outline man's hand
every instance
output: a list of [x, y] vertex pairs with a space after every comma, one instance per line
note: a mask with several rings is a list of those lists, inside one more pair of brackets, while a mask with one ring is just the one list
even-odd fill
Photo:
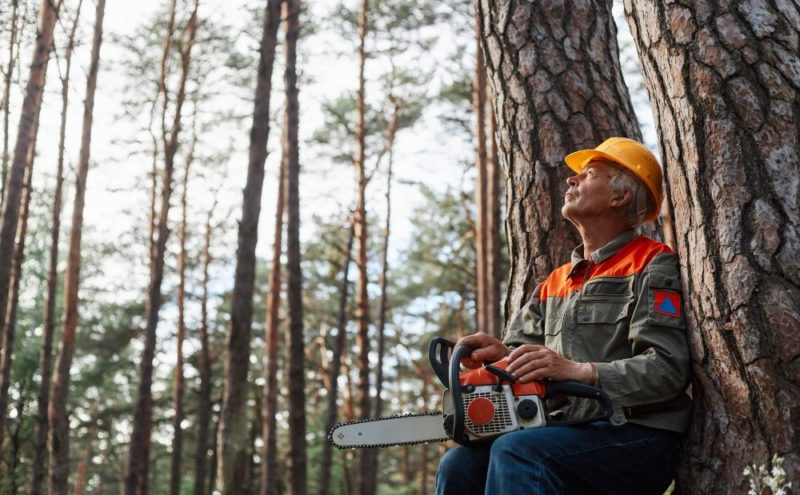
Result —
[[576, 380], [588, 384], [592, 382], [592, 365], [588, 363], [580, 363], [572, 361], [541, 345], [525, 344], [513, 350], [509, 356], [509, 365], [506, 369], [524, 383], [536, 380], [549, 379], [561, 381], [566, 380]]
[[482, 362], [486, 360], [493, 362], [497, 361], [508, 355], [509, 350], [499, 339], [482, 332], [474, 334], [462, 338], [456, 343], [474, 348], [475, 350], [470, 356], [462, 359], [462, 364], [467, 367], [473, 369], [482, 366]]

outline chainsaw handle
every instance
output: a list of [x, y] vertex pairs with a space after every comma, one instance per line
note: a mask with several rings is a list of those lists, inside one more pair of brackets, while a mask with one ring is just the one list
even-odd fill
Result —
[[429, 360], [436, 375], [445, 387], [449, 389], [450, 357], [456, 343], [441, 337], [435, 337], [430, 342], [428, 350]]
[[590, 418], [574, 419], [559, 421], [548, 418], [547, 422], [547, 426], [565, 426], [586, 423], [610, 418], [613, 413], [613, 406], [610, 398], [606, 392], [602, 389], [572, 380], [566, 381], [549, 381], [543, 382], [545, 386], [545, 399], [555, 396], [561, 395], [586, 398], [595, 400], [599, 402], [603, 409], [603, 414]]
[[449, 383], [454, 385], [449, 387], [452, 395], [453, 409], [452, 437], [454, 441], [463, 445], [468, 445], [470, 441], [465, 431], [465, 414], [461, 388], [459, 379], [461, 370], [460, 363], [462, 358], [471, 354], [474, 350], [473, 348], [462, 344], [456, 344], [453, 350], [450, 362], [449, 375]]

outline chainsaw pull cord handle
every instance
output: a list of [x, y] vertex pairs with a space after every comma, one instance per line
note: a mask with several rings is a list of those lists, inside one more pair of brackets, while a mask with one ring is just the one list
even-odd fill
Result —
[[610, 418], [613, 413], [613, 406], [610, 398], [606, 392], [599, 388], [576, 381], [570, 380], [566, 381], [545, 381], [545, 399], [558, 395], [562, 395], [592, 399], [598, 401], [601, 405], [603, 409], [603, 413], [594, 417], [577, 419], [561, 420], [563, 421], [554, 420], [548, 416], [547, 422], [547, 426], [566, 426], [591, 422]]
[[449, 375], [450, 389], [452, 395], [453, 409], [453, 440], [463, 445], [470, 443], [469, 439], [465, 433], [465, 414], [461, 387], [459, 378], [461, 369], [460, 368], [461, 359], [475, 351], [472, 347], [459, 344], [454, 347], [450, 363]]
[[456, 344], [456, 343], [441, 337], [436, 337], [431, 340], [428, 349], [429, 360], [436, 375], [446, 388], [450, 389], [449, 380], [450, 355]]

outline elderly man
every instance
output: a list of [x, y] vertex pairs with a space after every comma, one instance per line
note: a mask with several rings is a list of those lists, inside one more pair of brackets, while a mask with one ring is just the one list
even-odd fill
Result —
[[[584, 242], [572, 251], [571, 261], [552, 272], [533, 292], [532, 299], [513, 316], [502, 341], [481, 332], [464, 338], [459, 342], [477, 349], [463, 364], [474, 367], [484, 360], [494, 361], [509, 356], [508, 370], [524, 383], [533, 380], [575, 380], [603, 388], [613, 401], [614, 413], [609, 421], [598, 421], [576, 426], [558, 426], [523, 430], [505, 434], [489, 445], [455, 447], [442, 458], [437, 475], [437, 494], [661, 494], [670, 483], [682, 433], [687, 425], [691, 402], [685, 392], [689, 379], [689, 360], [681, 302], [681, 285], [676, 257], [668, 246], [634, 234], [633, 228], [657, 218], [662, 197], [661, 170], [655, 157], [641, 143], [625, 138], [610, 138], [594, 149], [578, 151], [565, 157], [566, 164], [577, 174], [569, 178], [561, 214], [575, 226]], [[577, 399], [549, 405], [550, 414], [567, 418], [593, 417], [597, 412], [594, 402]]]

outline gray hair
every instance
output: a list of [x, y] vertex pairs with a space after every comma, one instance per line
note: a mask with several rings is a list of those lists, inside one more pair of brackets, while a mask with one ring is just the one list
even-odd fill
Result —
[[616, 166], [618, 173], [611, 178], [610, 184], [614, 193], [621, 194], [626, 189], [630, 190], [632, 197], [631, 201], [624, 207], [624, 215], [631, 228], [635, 228], [644, 223], [649, 213], [654, 210], [655, 206], [654, 202], [646, 186], [636, 177], [626, 170]]

